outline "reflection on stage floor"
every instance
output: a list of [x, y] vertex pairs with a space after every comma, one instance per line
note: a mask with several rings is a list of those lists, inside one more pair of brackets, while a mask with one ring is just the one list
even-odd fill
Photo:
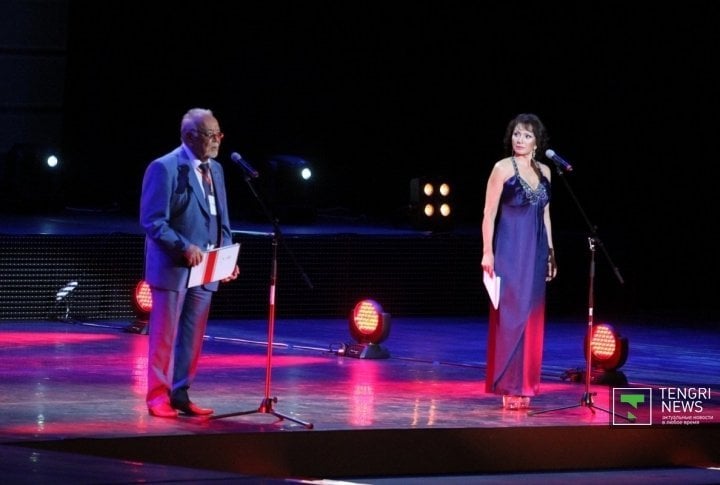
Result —
[[[568, 321], [548, 321], [541, 393], [532, 400], [530, 410], [504, 410], [499, 397], [484, 393], [486, 321], [482, 318], [432, 318], [395, 318], [388, 340], [382, 344], [390, 355], [384, 359], [361, 359], [344, 356], [343, 349], [351, 342], [347, 321], [334, 319], [276, 320], [272, 336], [265, 321], [216, 320], [210, 322], [198, 376], [190, 394], [197, 403], [215, 408], [215, 419], [188, 418], [162, 419], [149, 417], [144, 401], [147, 336], [128, 332], [120, 322], [7, 322], [0, 326], [2, 382], [0, 398], [3, 420], [0, 436], [6, 445], [36, 446], [65, 452], [89, 439], [98, 450], [100, 441], [142, 438], [185, 439], [189, 437], [277, 435], [279, 431], [301, 436], [341, 433], [416, 432], [462, 433], [531, 430], [546, 434], [564, 429], [563, 437], [595, 429], [598, 433], [619, 429], [624, 421], [613, 412], [613, 387], [563, 379], [584, 366], [583, 351], [584, 323]], [[717, 387], [720, 365], [716, 357], [719, 349], [717, 329], [708, 327], [691, 328], [626, 324], [621, 327], [629, 342], [629, 359], [622, 369], [631, 388], [651, 388], [685, 386]], [[705, 414], [720, 418], [716, 397], [705, 402]], [[717, 458], [717, 449], [708, 451], [708, 456]], [[588, 388], [592, 404], [584, 400]], [[83, 461], [91, 450], [82, 451]]]

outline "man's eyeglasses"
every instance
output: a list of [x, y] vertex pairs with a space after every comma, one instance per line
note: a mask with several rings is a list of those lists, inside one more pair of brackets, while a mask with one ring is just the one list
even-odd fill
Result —
[[223, 139], [224, 137], [224, 133], [220, 132], [210, 132], [195, 130], [191, 130], [194, 132], [200, 135], [204, 138], [208, 140], [214, 140], [219, 141]]

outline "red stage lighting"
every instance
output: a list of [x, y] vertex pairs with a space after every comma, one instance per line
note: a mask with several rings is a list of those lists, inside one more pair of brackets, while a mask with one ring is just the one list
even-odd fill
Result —
[[147, 316], [152, 309], [152, 297], [149, 285], [147, 283], [145, 280], [141, 280], [135, 287], [134, 296], [134, 304], [137, 311]]
[[384, 312], [379, 303], [370, 299], [365, 299], [358, 302], [350, 314], [349, 323], [350, 334], [357, 343], [347, 345], [343, 351], [344, 355], [359, 358], [389, 358], [389, 353], [378, 344], [387, 339], [390, 329], [390, 315]]
[[136, 311], [137, 316], [135, 322], [126, 328], [125, 331], [133, 333], [137, 333], [145, 335], [148, 333], [148, 320], [150, 312], [152, 309], [152, 297], [150, 288], [148, 284], [145, 280], [140, 280], [134, 288], [133, 299], [133, 305]]
[[[608, 323], [594, 325], [592, 329], [592, 336], [590, 344], [591, 356], [591, 365], [593, 370], [592, 381], [596, 383], [611, 384], [626, 384], [627, 380], [622, 372], [617, 370], [624, 365], [628, 356], [628, 339], [622, 336]], [[585, 355], [587, 355], [587, 338], [586, 336], [584, 347]]]

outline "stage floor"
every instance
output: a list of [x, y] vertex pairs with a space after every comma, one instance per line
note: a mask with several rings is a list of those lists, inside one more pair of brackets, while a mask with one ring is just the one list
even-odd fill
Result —
[[[590, 383], [591, 406], [587, 405], [586, 383], [562, 379], [569, 371], [584, 370], [583, 343], [586, 323], [574, 321], [548, 321], [546, 331], [542, 392], [532, 400], [530, 412], [502, 410], [499, 397], [484, 392], [487, 321], [483, 318], [394, 318], [389, 339], [382, 345], [391, 355], [383, 359], [359, 359], [343, 355], [342, 348], [350, 342], [347, 321], [332, 319], [289, 320], [277, 317], [272, 334], [272, 352], [268, 352], [268, 321], [211, 320], [197, 379], [190, 393], [194, 401], [217, 411], [213, 419], [188, 418], [164, 419], [150, 417], [144, 402], [147, 336], [126, 332], [128, 322], [9, 322], [0, 324], [2, 382], [0, 386], [2, 473], [13, 483], [126, 483], [157, 480], [243, 482], [294, 479], [340, 479], [355, 483], [407, 483], [422, 479], [462, 483], [507, 483], [522, 479], [524, 483], [546, 483], [576, 479], [588, 484], [618, 477], [640, 483], [718, 483], [720, 472], [704, 468], [720, 462], [717, 439], [705, 441], [706, 431], [717, 435], [720, 405], [716, 396], [703, 400], [703, 425], [663, 426], [658, 405], [652, 426], [629, 425], [622, 413], [613, 413], [613, 387]], [[667, 322], [624, 323], [615, 325], [629, 341], [629, 357], [622, 370], [629, 383], [623, 388], [649, 388], [656, 397], [660, 387], [720, 388], [720, 329], [706, 325], [674, 325]], [[670, 431], [692, 434], [693, 446], [683, 445], [687, 456], [665, 460], [607, 457], [583, 474], [566, 465], [531, 473], [538, 465], [520, 449], [508, 454], [505, 441], [522, 440], [513, 446], [546, 450], [548, 467], [555, 453], [572, 457], [585, 446], [607, 448], [606, 444], [585, 443], [584, 433], [630, 442], [634, 432], [652, 448], [656, 436], [672, 449], [674, 437], [665, 435]], [[455, 443], [478, 438], [490, 441], [462, 445], [470, 456], [459, 458], [454, 450], [438, 463], [423, 466], [422, 458], [429, 442]], [[413, 457], [397, 458], [397, 467], [387, 464], [399, 443], [418, 444], [416, 472], [406, 469]], [[349, 456], [353, 440], [359, 445], [370, 440], [373, 451], [354, 450], [376, 461], [363, 470]], [[188, 453], [203, 459], [171, 458], [161, 448], [189, 450], [186, 440], [194, 440]], [[300, 440], [294, 445], [279, 441], [264, 445], [263, 439]], [[561, 442], [534, 443], [533, 434]], [[477, 463], [476, 468], [466, 470], [457, 461]], [[232, 440], [227, 449], [212, 449], [224, 440]], [[518, 463], [510, 470], [502, 468], [505, 461]], [[234, 462], [233, 469], [224, 468], [221, 463]], [[253, 459], [240, 459], [249, 449]], [[266, 396], [273, 402], [268, 413]], [[197, 440], [215, 439], [214, 445]]]
[[[390, 336], [382, 345], [389, 353], [388, 359], [357, 359], [344, 355], [343, 350], [351, 342], [347, 320], [326, 318], [288, 319], [280, 311], [270, 334], [267, 319], [211, 320], [196, 381], [190, 395], [200, 405], [214, 407], [213, 419], [181, 417], [177, 419], [150, 418], [145, 403], [147, 336], [126, 331], [132, 322], [112, 321], [4, 321], [0, 323], [0, 472], [5, 483], [606, 483], [619, 480], [644, 483], [720, 484], [720, 447], [717, 438], [720, 404], [716, 396], [700, 399], [702, 410], [690, 409], [702, 424], [663, 423], [667, 416], [657, 401], [646, 407], [640, 423], [628, 424], [628, 406], [615, 413], [614, 387], [570, 379], [585, 370], [583, 345], [587, 324], [583, 319], [552, 318], [547, 322], [541, 394], [532, 400], [531, 410], [509, 411], [501, 408], [500, 397], [484, 393], [487, 322], [486, 316], [393, 318]], [[720, 330], [715, 322], [667, 321], [650, 318], [612, 323], [629, 342], [629, 356], [621, 370], [629, 383], [620, 385], [634, 392], [640, 388], [649, 399], [661, 399], [661, 388], [720, 389]], [[134, 217], [78, 211], [47, 217], [0, 215], [1, 232], [8, 235], [85, 235], [142, 234]], [[325, 217], [315, 225], [282, 225], [284, 235], [359, 235], [414, 237], [421, 231], [386, 224], [371, 224], [363, 218]], [[271, 225], [241, 223], [233, 225], [248, 234], [271, 234]], [[480, 227], [457, 228], [454, 231], [477, 236]], [[652, 424], [641, 421], [654, 411]]]

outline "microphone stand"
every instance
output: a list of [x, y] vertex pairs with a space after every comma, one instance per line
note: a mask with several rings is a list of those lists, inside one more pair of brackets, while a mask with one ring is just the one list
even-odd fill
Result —
[[591, 349], [592, 332], [594, 320], [594, 293], [595, 259], [596, 247], [600, 247], [620, 284], [625, 283], [618, 269], [612, 261], [605, 247], [597, 234], [597, 227], [591, 223], [588, 217], [566, 178], [559, 163], [555, 159], [556, 172], [560, 177], [588, 227], [590, 235], [588, 241], [590, 252], [588, 307], [586, 342], [586, 354], [585, 385], [584, 392], [579, 403], [575, 405], [564, 406], [545, 410], [528, 412], [528, 416], [534, 416], [550, 412], [580, 407], [586, 407], [595, 415], [595, 408], [631, 422], [633, 419], [595, 405], [592, 398], [598, 393], [590, 392], [590, 386], [592, 370], [591, 360], [592, 356]]
[[[214, 415], [209, 419], [220, 419], [228, 417], [260, 413], [273, 415], [281, 420], [286, 419], [301, 425], [308, 429], [313, 429], [313, 424], [289, 416], [276, 411], [273, 406], [278, 401], [277, 397], [270, 397], [274, 330], [275, 320], [275, 291], [277, 279], [277, 250], [279, 241], [283, 242], [282, 233], [277, 220], [272, 214], [258, 194], [250, 179], [254, 177], [245, 170], [244, 178], [250, 190], [257, 200], [263, 211], [273, 225], [272, 254], [272, 261], [270, 281], [268, 323], [268, 335], [266, 365], [265, 388], [264, 396], [258, 409], [235, 412], [219, 415]], [[285, 249], [287, 250], [296, 266], [300, 267], [291, 250], [285, 245]], [[304, 271], [300, 271], [311, 290], [313, 286]]]

